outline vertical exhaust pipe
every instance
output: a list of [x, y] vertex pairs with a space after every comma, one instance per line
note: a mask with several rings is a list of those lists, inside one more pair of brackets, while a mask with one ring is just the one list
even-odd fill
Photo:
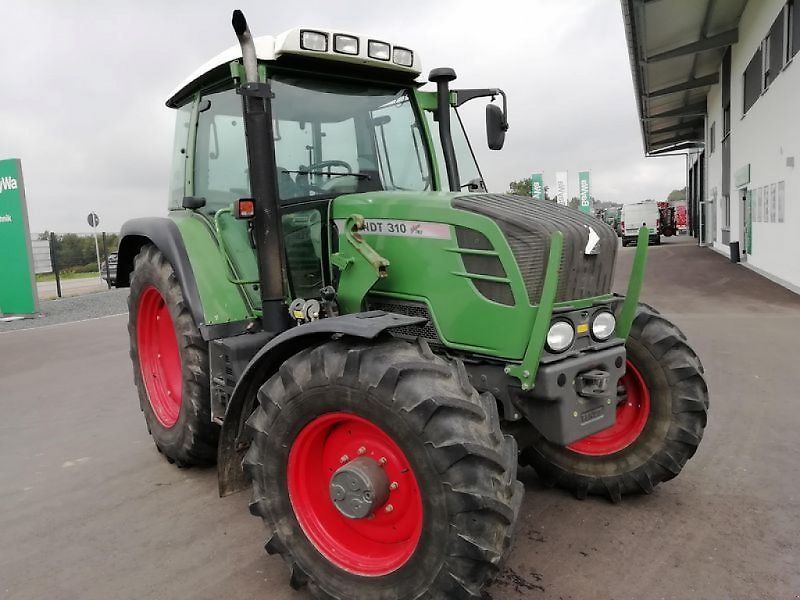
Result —
[[242, 97], [251, 193], [255, 206], [253, 221], [259, 272], [260, 290], [263, 311], [262, 326], [264, 330], [276, 333], [286, 330], [290, 324], [286, 303], [287, 291], [285, 287], [286, 275], [285, 257], [278, 201], [271, 107], [272, 92], [269, 84], [260, 82], [255, 45], [244, 14], [239, 10], [234, 10], [232, 17], [232, 25], [241, 46], [246, 81], [241, 83], [238, 92]]
[[257, 57], [254, 42], [245, 17], [242, 11], [237, 9], [233, 11], [232, 18], [232, 24], [240, 45], [242, 53], [246, 79], [248, 83], [258, 83]]
[[452, 139], [450, 123], [450, 99], [449, 82], [456, 79], [456, 74], [452, 68], [434, 68], [429, 75], [429, 81], [437, 84], [437, 112], [440, 138], [444, 162], [446, 167], [450, 191], [456, 192], [460, 191], [460, 181], [455, 153]]

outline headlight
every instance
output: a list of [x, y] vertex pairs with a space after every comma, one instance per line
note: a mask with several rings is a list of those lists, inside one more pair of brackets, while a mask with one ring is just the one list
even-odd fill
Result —
[[408, 49], [400, 47], [395, 47], [393, 50], [393, 62], [401, 66], [410, 67], [413, 65], [413, 52]]
[[388, 43], [372, 40], [368, 40], [368, 56], [371, 58], [386, 61], [390, 61], [390, 46]]
[[326, 33], [319, 32], [317, 31], [305, 30], [301, 32], [300, 44], [302, 49], [307, 50], [326, 52], [328, 48], [328, 37]]
[[546, 342], [548, 349], [556, 353], [564, 351], [572, 345], [575, 335], [573, 327], [568, 321], [556, 321], [551, 326], [547, 333]]
[[601, 311], [596, 314], [592, 322], [591, 329], [592, 336], [599, 341], [603, 341], [608, 339], [613, 335], [616, 325], [616, 320], [613, 314], [607, 311]]
[[357, 55], [359, 51], [359, 42], [358, 38], [341, 34], [334, 34], [334, 51], [338, 53], [353, 55]]

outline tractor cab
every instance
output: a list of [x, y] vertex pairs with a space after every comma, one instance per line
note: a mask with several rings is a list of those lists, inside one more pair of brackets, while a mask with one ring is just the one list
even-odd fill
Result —
[[[265, 36], [254, 40], [260, 72], [272, 91], [272, 133], [275, 146], [275, 168], [280, 204], [285, 205], [334, 197], [340, 194], [382, 190], [429, 191], [448, 189], [447, 174], [438, 123], [436, 92], [420, 91], [421, 58], [411, 49], [361, 36], [317, 29], [295, 28], [275, 37]], [[205, 197], [205, 212], [215, 212], [250, 192], [241, 98], [235, 90], [243, 74], [233, 48], [208, 62], [179, 86], [166, 103], [179, 111], [174, 157], [176, 174], [184, 172], [185, 161], [193, 159], [195, 179], [190, 181], [176, 177], [171, 208], [179, 208], [184, 194]], [[455, 106], [450, 103], [451, 136], [460, 175], [459, 189], [485, 190], [485, 185]], [[462, 103], [475, 97], [477, 91], [493, 97], [503, 93], [499, 90], [453, 90]], [[194, 156], [189, 158], [186, 151], [191, 125], [197, 125]]]

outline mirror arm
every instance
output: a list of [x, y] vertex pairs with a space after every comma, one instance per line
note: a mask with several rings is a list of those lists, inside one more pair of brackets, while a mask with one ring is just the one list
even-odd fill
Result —
[[491, 97], [493, 101], [498, 94], [502, 97], [503, 123], [503, 130], [508, 131], [507, 100], [505, 92], [499, 88], [489, 88], [481, 89], [477, 89], [462, 89], [452, 90], [456, 97], [455, 108], [459, 107], [472, 99], [483, 97]]

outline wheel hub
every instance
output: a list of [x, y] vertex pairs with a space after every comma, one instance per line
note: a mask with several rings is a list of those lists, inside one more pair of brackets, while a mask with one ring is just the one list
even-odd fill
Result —
[[368, 517], [378, 507], [382, 506], [389, 497], [389, 479], [383, 468], [374, 460], [368, 457], [360, 457], [339, 468], [333, 475], [329, 488], [331, 500], [342, 515], [352, 519], [362, 519]]
[[414, 553], [421, 536], [424, 516], [421, 494], [411, 464], [398, 444], [388, 433], [366, 418], [347, 412], [332, 412], [317, 416], [300, 430], [290, 449], [287, 467], [287, 484], [289, 499], [300, 527], [314, 547], [334, 565], [350, 573], [365, 576], [380, 576], [393, 572], [405, 564]]

